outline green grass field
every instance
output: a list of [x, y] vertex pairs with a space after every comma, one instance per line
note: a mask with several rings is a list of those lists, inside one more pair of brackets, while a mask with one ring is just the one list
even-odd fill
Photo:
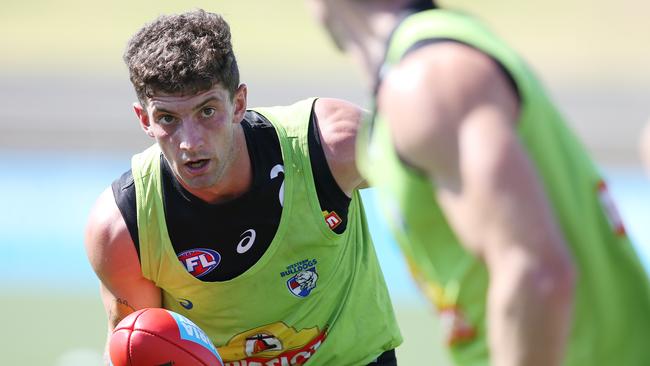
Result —
[[[101, 366], [100, 357], [105, 339], [106, 325], [104, 312], [98, 295], [91, 293], [70, 294], [50, 293], [46, 292], [41, 294], [10, 294], [5, 292], [0, 301], [3, 304], [0, 321], [3, 326], [3, 331], [0, 337], [0, 352], [2, 365], [41, 366]], [[397, 315], [404, 337], [405, 343], [397, 349], [399, 365], [428, 365], [447, 366], [445, 355], [433, 352], [433, 344], [439, 340], [434, 319], [425, 307], [413, 304], [396, 306]]]
[[[60, 361], [65, 361], [66, 355], [89, 353], [99, 354], [106, 335], [106, 324], [102, 306], [98, 295], [86, 294], [72, 294], [66, 295], [50, 293], [46, 290], [42, 293], [14, 294], [3, 293], [1, 298], [3, 331], [0, 337], [0, 346], [3, 365], [46, 366], [79, 366], [83, 364], [65, 365]], [[85, 357], [79, 361], [89, 359]]]

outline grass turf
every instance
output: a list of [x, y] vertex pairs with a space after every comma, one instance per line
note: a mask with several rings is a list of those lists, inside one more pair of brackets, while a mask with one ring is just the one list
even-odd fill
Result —
[[[89, 293], [71, 294], [46, 293], [39, 294], [27, 293], [4, 293], [0, 298], [2, 305], [2, 315], [0, 319], [4, 331], [0, 337], [0, 352], [3, 364], [27, 366], [100, 366], [100, 358], [105, 340], [106, 319], [98, 294]], [[400, 365], [410, 365], [425, 364], [444, 366], [448, 365], [445, 355], [434, 351], [433, 345], [439, 341], [435, 321], [428, 310], [416, 304], [396, 305], [397, 316], [404, 338], [404, 344], [397, 349], [398, 361]]]

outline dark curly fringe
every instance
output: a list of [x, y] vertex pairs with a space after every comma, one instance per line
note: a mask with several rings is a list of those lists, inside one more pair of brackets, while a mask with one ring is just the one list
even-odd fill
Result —
[[129, 41], [124, 56], [124, 60], [128, 67], [131, 80], [139, 100], [144, 106], [145, 98], [153, 96], [155, 92], [188, 95], [207, 90], [219, 83], [229, 91], [232, 99], [239, 84], [239, 72], [232, 46], [229, 26], [221, 16], [200, 9], [191, 12], [175, 15], [163, 15], [137, 32]]

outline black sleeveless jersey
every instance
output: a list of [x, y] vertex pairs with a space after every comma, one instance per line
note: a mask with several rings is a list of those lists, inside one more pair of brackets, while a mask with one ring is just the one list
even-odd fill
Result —
[[[209, 204], [192, 195], [179, 183], [162, 154], [160, 160], [165, 218], [171, 242], [180, 261], [192, 275], [204, 281], [222, 281], [231, 279], [243, 273], [261, 258], [274, 238], [282, 212], [283, 160], [279, 141], [273, 125], [261, 115], [253, 111], [247, 111], [242, 124], [251, 161], [253, 180], [250, 190], [233, 200], [216, 204]], [[325, 220], [333, 231], [340, 234], [345, 230], [350, 199], [343, 193], [330, 172], [320, 141], [317, 120], [312, 107], [308, 137], [310, 158], [318, 198]], [[132, 174], [130, 170], [112, 183], [113, 194], [139, 255], [139, 248], [135, 188]]]

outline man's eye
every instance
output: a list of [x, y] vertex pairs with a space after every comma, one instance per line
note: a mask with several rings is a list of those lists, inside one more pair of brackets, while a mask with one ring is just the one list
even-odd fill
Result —
[[207, 118], [211, 117], [215, 114], [215, 110], [216, 109], [209, 107], [201, 109], [201, 113], [202, 117]]
[[163, 115], [158, 118], [158, 121], [160, 124], [167, 125], [174, 123], [176, 119], [173, 116], [169, 115]]

